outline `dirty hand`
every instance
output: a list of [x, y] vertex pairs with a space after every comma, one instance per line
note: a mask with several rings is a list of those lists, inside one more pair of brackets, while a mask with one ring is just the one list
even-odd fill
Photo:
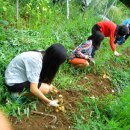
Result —
[[116, 51], [114, 51], [114, 55], [117, 56], [121, 56], [119, 55], [121, 54]]
[[54, 93], [52, 94], [57, 94], [58, 93], [58, 89], [54, 86], [51, 84], [50, 87], [50, 92]]
[[54, 100], [50, 101], [49, 105], [54, 107], [58, 107], [59, 106], [58, 101], [59, 100]]

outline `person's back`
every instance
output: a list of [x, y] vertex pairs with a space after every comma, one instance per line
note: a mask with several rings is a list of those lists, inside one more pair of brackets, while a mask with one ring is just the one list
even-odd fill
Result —
[[[33, 83], [34, 82], [36, 81], [34, 80], [40, 80], [38, 79], [40, 74], [42, 66], [42, 58], [43, 58], [41, 53], [40, 52], [32, 51], [27, 51], [29, 52], [24, 52], [18, 55], [13, 59], [12, 60], [8, 66], [5, 72], [5, 78], [6, 84], [11, 86], [15, 84], [13, 83], [19, 83], [34, 79]], [[37, 74], [39, 76], [37, 76], [38, 78], [36, 78], [36, 76]]]
[[100, 30], [104, 35], [106, 37], [110, 36], [110, 35], [115, 33], [116, 28], [116, 24], [110, 21], [103, 21], [96, 23], [100, 26]]
[[92, 55], [91, 57], [93, 47], [92, 44], [92, 40], [88, 40], [84, 42], [75, 48], [72, 52], [70, 56], [70, 61], [71, 65], [75, 66], [73, 67], [78, 67], [83, 68], [89, 66], [89, 62], [91, 62], [95, 63], [93, 59], [92, 60]]
[[85, 56], [88, 55], [90, 57], [91, 57], [92, 47], [92, 40], [87, 40], [89, 41], [86, 41], [81, 44], [74, 49], [71, 54], [70, 59], [72, 59], [76, 57], [80, 58], [84, 58], [85, 60]]

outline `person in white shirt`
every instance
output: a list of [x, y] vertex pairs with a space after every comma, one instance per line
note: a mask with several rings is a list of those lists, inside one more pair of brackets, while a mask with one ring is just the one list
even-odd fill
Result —
[[59, 44], [54, 44], [52, 45], [44, 51], [32, 51], [24, 52], [20, 54], [13, 59], [12, 60], [7, 67], [5, 73], [5, 82], [9, 91], [12, 92], [21, 92], [24, 90], [29, 89], [31, 93], [32, 93], [44, 102], [50, 105], [51, 106], [57, 107], [58, 105], [58, 101], [56, 100], [51, 100], [47, 98], [44, 94], [46, 94], [50, 92], [55, 87], [51, 84], [58, 70], [60, 65], [66, 60], [67, 54], [66, 50], [63, 45]]

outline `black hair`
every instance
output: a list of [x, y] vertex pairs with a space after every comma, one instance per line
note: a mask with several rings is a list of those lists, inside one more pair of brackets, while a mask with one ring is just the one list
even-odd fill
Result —
[[40, 78], [39, 81], [45, 83], [51, 84], [52, 81], [59, 68], [60, 65], [64, 62], [65, 62], [67, 56], [67, 52], [63, 45], [62, 45], [58, 43], [56, 44], [54, 44], [49, 47], [45, 52], [44, 57], [43, 55], [42, 69], [40, 74]]
[[45, 50], [31, 50], [29, 51], [40, 52], [43, 56], [45, 54]]
[[127, 27], [124, 25], [120, 25], [119, 27], [118, 25], [118, 30], [117, 34], [121, 36], [127, 35], [128, 33], [128, 27]]

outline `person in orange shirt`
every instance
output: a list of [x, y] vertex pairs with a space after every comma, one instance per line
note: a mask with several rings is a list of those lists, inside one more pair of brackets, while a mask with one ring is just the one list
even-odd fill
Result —
[[[129, 31], [127, 27], [123, 25], [117, 25], [114, 23], [110, 21], [101, 21], [99, 22], [92, 27], [92, 35], [88, 37], [90, 38], [87, 39], [94, 39], [92, 38], [97, 36], [96, 40], [93, 43], [92, 57], [94, 57], [95, 53], [95, 51], [99, 49], [101, 42], [102, 40], [103, 42], [104, 37], [110, 37], [110, 44], [111, 48], [114, 53], [115, 56], [120, 56], [120, 55], [116, 50], [116, 45], [114, 43], [115, 37], [118, 36], [122, 36], [127, 35]], [[99, 34], [100, 32], [100, 37], [96, 34]]]

